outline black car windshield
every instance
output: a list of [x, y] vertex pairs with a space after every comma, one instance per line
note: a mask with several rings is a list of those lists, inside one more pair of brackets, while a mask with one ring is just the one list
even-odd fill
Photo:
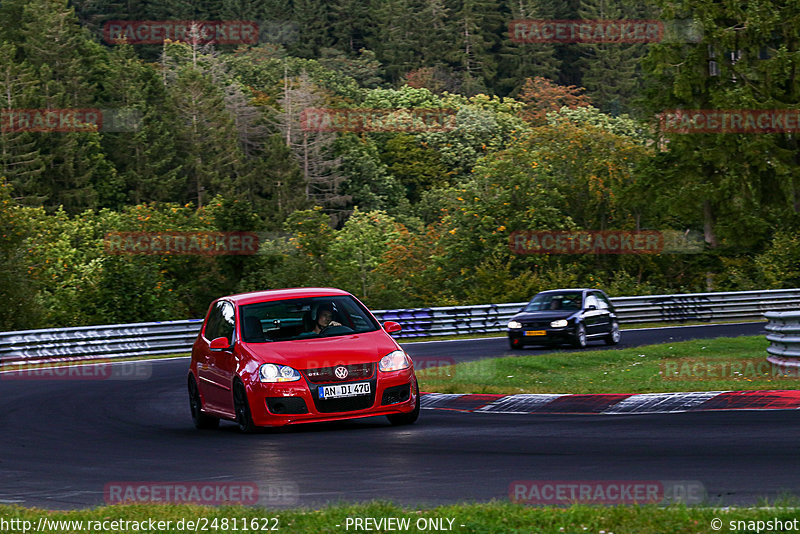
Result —
[[579, 292], [572, 292], [570, 293], [540, 293], [533, 298], [524, 309], [523, 312], [542, 311], [548, 311], [567, 310], [576, 311], [581, 309], [582, 299], [582, 294]]
[[251, 304], [240, 306], [240, 314], [243, 333], [243, 341], [250, 343], [259, 343], [279, 341], [290, 341], [368, 332], [377, 330], [381, 327], [360, 304], [350, 296], [331, 296], [327, 297], [300, 298]]

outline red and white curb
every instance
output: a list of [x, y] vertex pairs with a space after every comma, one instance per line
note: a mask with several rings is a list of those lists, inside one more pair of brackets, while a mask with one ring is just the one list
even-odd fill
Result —
[[559, 414], [641, 414], [733, 410], [777, 410], [800, 409], [800, 390], [768, 390], [764, 391], [722, 391], [632, 394], [522, 394], [510, 395], [488, 394], [456, 394], [422, 393], [421, 404], [422, 409], [431, 409], [483, 413], [528, 414], [544, 413]]

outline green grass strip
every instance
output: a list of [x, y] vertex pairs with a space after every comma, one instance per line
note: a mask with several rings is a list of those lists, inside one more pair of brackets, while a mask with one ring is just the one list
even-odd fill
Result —
[[422, 391], [445, 393], [488, 393], [507, 394], [530, 393], [647, 393], [691, 391], [799, 389], [800, 381], [796, 370], [783, 374], [766, 361], [768, 343], [763, 336], [705, 339], [644, 346], [634, 348], [541, 354], [535, 347], [513, 352], [515, 356], [487, 359], [417, 371]]
[[[585, 534], [637, 533], [641, 534], [729, 532], [733, 520], [739, 532], [766, 531], [771, 520], [774, 531], [778, 521], [799, 526], [800, 507], [741, 508], [714, 509], [676, 505], [661, 507], [653, 505], [608, 507], [581, 505], [565, 507], [536, 507], [504, 502], [453, 505], [422, 509], [410, 509], [383, 502], [373, 502], [365, 504], [328, 506], [319, 510], [302, 509], [276, 510], [236, 506], [207, 507], [191, 505], [118, 505], [71, 511], [52, 511], [0, 505], [0, 527], [6, 533], [22, 532], [23, 521], [29, 521], [30, 530], [36, 530], [40, 520], [47, 522], [39, 534], [119, 533], [145, 533], [228, 532], [251, 533], [272, 532], [293, 533], [398, 532], [452, 532], [462, 534], [566, 533]], [[377, 521], [391, 518], [408, 520], [408, 529], [396, 529], [397, 522], [376, 529]], [[370, 529], [356, 529], [354, 521], [359, 518], [363, 520], [370, 519]], [[711, 526], [716, 518], [723, 527], [716, 531]], [[79, 521], [83, 524], [57, 524], [58, 521]], [[165, 522], [152, 528], [148, 524], [151, 520]], [[121, 521], [139, 522], [136, 528]], [[120, 521], [114, 529], [111, 521]]]

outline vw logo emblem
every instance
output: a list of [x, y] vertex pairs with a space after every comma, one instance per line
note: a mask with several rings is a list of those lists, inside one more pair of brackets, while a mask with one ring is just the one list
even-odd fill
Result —
[[336, 377], [342, 380], [346, 378], [349, 374], [347, 369], [346, 368], [342, 366], [338, 366], [337, 368], [336, 366], [334, 373]]

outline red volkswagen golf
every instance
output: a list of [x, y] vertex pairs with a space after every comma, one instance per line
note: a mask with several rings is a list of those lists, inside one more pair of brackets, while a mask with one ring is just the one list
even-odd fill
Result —
[[219, 298], [211, 304], [200, 333], [193, 346], [188, 382], [191, 413], [196, 428], [214, 428], [222, 418], [235, 421], [244, 433], [263, 427], [384, 415], [394, 424], [411, 424], [418, 418], [420, 407], [419, 391], [412, 360], [388, 333], [400, 331], [400, 324], [388, 321], [381, 325], [360, 301], [347, 292], [329, 288], [299, 288], [254, 292]]

